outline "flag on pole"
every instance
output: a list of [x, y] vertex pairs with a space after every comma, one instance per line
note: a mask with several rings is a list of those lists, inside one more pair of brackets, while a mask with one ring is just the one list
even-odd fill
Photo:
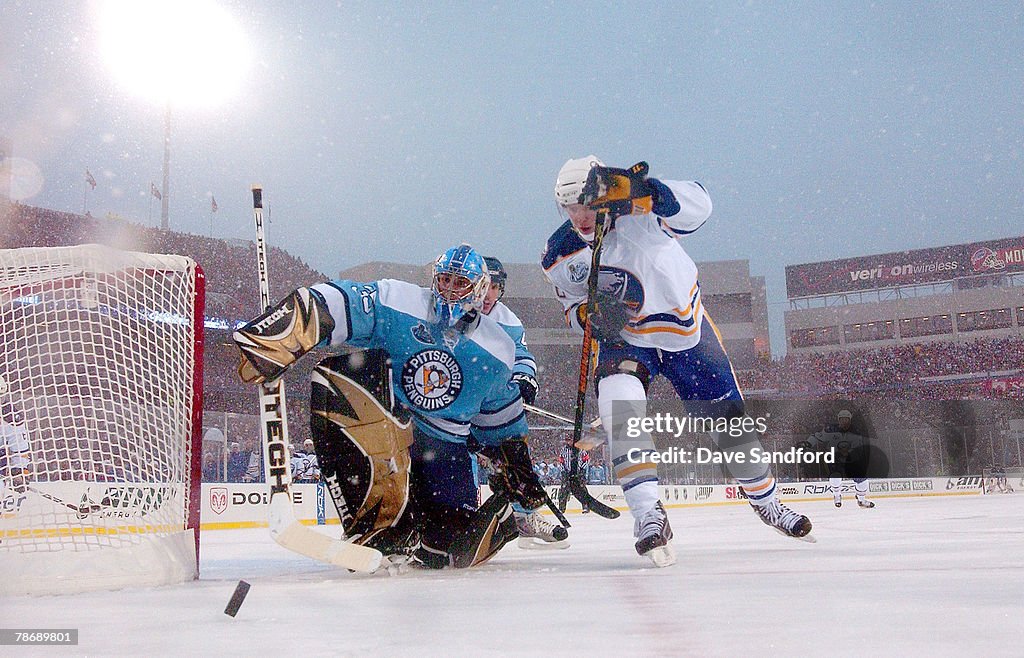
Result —
[[211, 196], [211, 212], [213, 213], [217, 212], [218, 208], [218, 205], [216, 201], [215, 197]]
[[151, 193], [157, 200], [162, 200], [162, 195], [159, 189], [155, 185], [155, 184], [151, 182]]
[[88, 169], [86, 169], [85, 174], [85, 181], [90, 185], [93, 190], [96, 188], [97, 184], [96, 180]]

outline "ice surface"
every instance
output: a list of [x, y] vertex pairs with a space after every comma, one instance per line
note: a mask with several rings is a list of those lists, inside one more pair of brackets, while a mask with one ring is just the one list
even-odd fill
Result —
[[[479, 656], [539, 655], [648, 656], [944, 655], [1019, 656], [1024, 652], [1024, 495], [879, 499], [875, 510], [858, 509], [852, 499], [836, 510], [830, 502], [793, 504], [813, 518], [817, 545], [778, 536], [743, 506], [669, 509], [679, 562], [669, 569], [656, 569], [634, 554], [629, 515], [612, 522], [592, 515], [572, 517], [571, 548], [563, 551], [527, 551], [510, 544], [484, 568], [458, 572], [415, 571], [398, 576], [349, 574], [321, 566], [275, 546], [266, 530], [211, 531], [204, 534], [200, 581], [186, 585], [53, 597], [16, 597], [0, 601], [0, 627], [80, 628], [80, 645], [49, 650], [48, 655], [228, 655]], [[236, 619], [222, 613], [239, 578], [253, 586]]]

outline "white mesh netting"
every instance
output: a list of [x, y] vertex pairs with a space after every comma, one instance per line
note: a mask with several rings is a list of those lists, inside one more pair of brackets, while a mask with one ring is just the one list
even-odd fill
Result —
[[96, 245], [0, 250], [0, 409], [3, 446], [0, 454], [0, 591], [39, 592], [174, 581], [195, 576], [195, 543], [188, 528], [194, 473], [193, 456], [197, 368], [200, 372], [202, 273], [187, 257], [126, 252]]

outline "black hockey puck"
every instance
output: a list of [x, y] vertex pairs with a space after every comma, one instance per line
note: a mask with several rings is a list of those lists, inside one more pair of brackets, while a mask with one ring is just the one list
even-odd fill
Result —
[[243, 580], [240, 580], [237, 585], [224, 611], [224, 613], [232, 617], [235, 617], [246, 597], [250, 588], [250, 584]]

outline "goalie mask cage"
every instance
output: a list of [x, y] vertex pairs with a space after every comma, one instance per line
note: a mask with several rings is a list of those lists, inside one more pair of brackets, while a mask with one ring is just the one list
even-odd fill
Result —
[[10, 594], [46, 594], [181, 582], [198, 577], [204, 276], [200, 267], [188, 257], [128, 252], [97, 245], [0, 250], [0, 407], [4, 416], [6, 449], [0, 448], [0, 592]]

